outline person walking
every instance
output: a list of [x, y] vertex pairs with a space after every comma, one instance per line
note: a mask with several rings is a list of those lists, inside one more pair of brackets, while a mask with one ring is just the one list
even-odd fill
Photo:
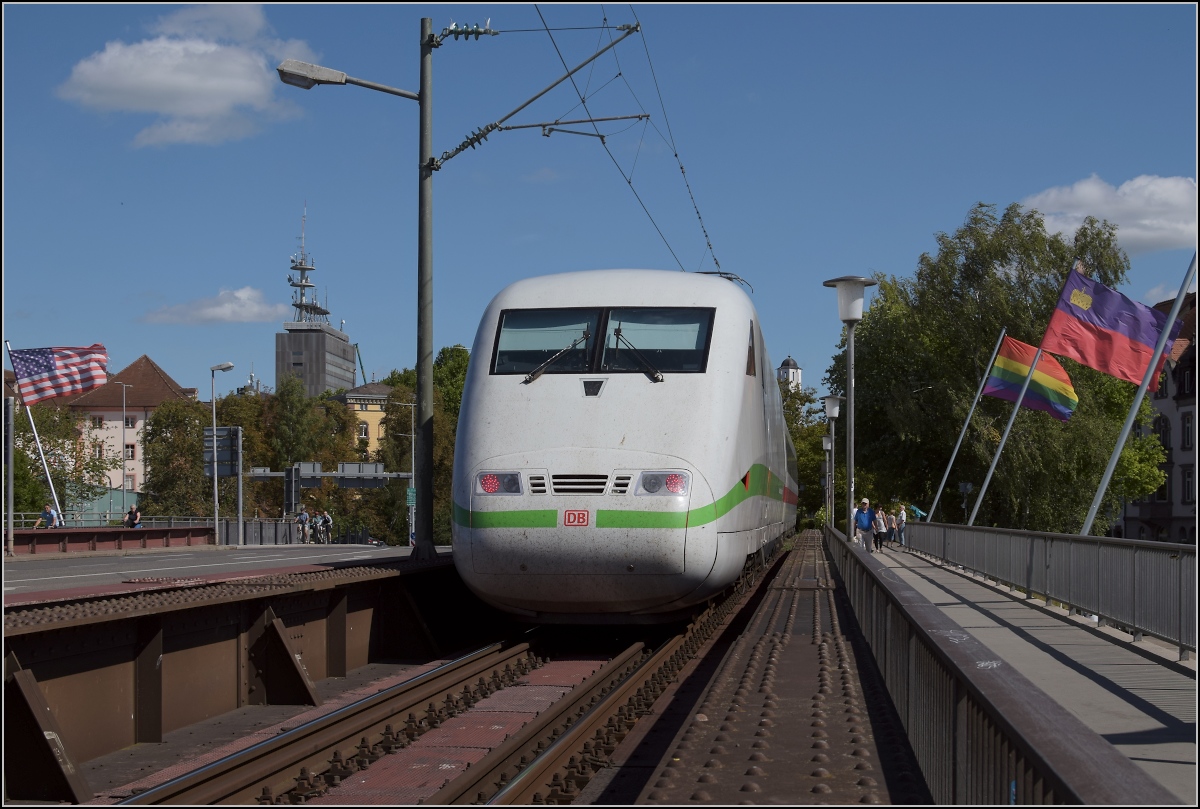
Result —
[[905, 507], [901, 504], [897, 519], [897, 535], [899, 544], [902, 549], [906, 546], [905, 528], [906, 524], [906, 512]]
[[897, 522], [895, 512], [887, 515], [888, 527], [885, 543], [885, 546], [890, 546], [895, 542], [897, 526]]
[[882, 507], [875, 512], [875, 517], [873, 522], [874, 538], [874, 546], [876, 551], [881, 551], [883, 547], [883, 543], [887, 532], [887, 513]]
[[872, 535], [875, 513], [870, 507], [869, 500], [864, 497], [852, 516], [854, 543], [871, 552], [872, 546]]

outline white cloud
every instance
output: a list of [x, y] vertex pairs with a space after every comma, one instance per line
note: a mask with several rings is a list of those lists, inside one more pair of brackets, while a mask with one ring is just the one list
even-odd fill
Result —
[[133, 143], [138, 146], [184, 143], [213, 144], [243, 138], [259, 131], [264, 123], [294, 116], [298, 108], [275, 97], [279, 83], [273, 65], [285, 57], [314, 60], [306, 43], [265, 38], [266, 21], [259, 6], [231, 6], [187, 7], [159, 20], [151, 27], [159, 36], [130, 44], [115, 40], [75, 65], [68, 80], [57, 89], [59, 97], [102, 112], [150, 113], [160, 118], [137, 134]]
[[147, 313], [140, 320], [149, 323], [182, 324], [231, 323], [284, 321], [290, 316], [291, 307], [286, 304], [271, 304], [266, 302], [262, 291], [251, 287], [244, 287], [236, 290], [221, 289], [215, 297], [201, 299], [187, 303], [164, 307]]
[[1117, 224], [1118, 241], [1125, 250], [1132, 255], [1164, 250], [1195, 247], [1197, 240], [1197, 186], [1195, 178], [1142, 175], [1115, 187], [1094, 175], [1069, 186], [1051, 188], [1026, 198], [1021, 205], [1036, 209], [1044, 215], [1047, 230], [1071, 236], [1088, 215]]

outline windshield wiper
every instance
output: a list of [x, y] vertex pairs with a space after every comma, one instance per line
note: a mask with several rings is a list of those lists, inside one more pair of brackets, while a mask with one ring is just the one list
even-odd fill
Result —
[[651, 364], [634, 345], [626, 338], [622, 334], [622, 324], [618, 322], [618, 325], [614, 332], [617, 344], [614, 349], [614, 364], [622, 341], [633, 351], [634, 355], [647, 371], [647, 374], [653, 382], [660, 382], [664, 381], [663, 374]]
[[547, 368], [576, 347], [580, 343], [590, 339], [591, 335], [589, 331], [585, 329], [581, 337], [572, 342], [571, 344], [543, 362], [524, 378], [524, 384], [530, 384], [542, 375]]

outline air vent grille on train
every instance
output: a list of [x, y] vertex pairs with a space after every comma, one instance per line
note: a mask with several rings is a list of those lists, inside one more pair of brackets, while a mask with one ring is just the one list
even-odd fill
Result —
[[542, 474], [529, 475], [529, 488], [531, 494], [546, 494], [546, 477]]
[[557, 495], [586, 494], [604, 494], [608, 479], [608, 475], [577, 474], [565, 475], [551, 475], [553, 493]]
[[614, 477], [611, 494], [627, 494], [632, 477], [628, 474], [619, 474]]

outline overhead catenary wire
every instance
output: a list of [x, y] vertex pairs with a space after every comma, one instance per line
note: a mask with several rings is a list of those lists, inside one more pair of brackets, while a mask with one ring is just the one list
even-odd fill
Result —
[[[602, 137], [601, 144], [607, 154], [624, 179], [666, 247], [678, 265], [681, 271], [686, 271], [682, 263], [638, 192], [634, 187], [631, 179], [622, 168]], [[564, 67], [568, 67], [565, 59], [538, 5], [533, 5], [539, 16], [555, 50]], [[591, 113], [587, 106], [587, 101], [575, 80], [574, 76], [570, 76], [571, 83], [587, 115], [591, 118]], [[593, 123], [596, 134], [600, 135], [598, 127]]]

